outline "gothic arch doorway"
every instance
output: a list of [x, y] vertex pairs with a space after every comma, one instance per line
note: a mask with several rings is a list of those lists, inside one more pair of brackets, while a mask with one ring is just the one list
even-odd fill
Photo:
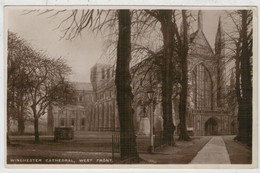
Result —
[[205, 123], [205, 135], [218, 135], [218, 125], [217, 121], [213, 118], [208, 119]]

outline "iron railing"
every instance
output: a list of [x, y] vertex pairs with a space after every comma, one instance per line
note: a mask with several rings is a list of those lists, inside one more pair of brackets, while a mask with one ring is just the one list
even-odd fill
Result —
[[[120, 140], [122, 140], [122, 137], [121, 139], [120, 134], [113, 134], [112, 137], [112, 158], [114, 161], [115, 157], [115, 153], [119, 153], [120, 154], [121, 147], [120, 144]], [[132, 155], [134, 158], [135, 156], [135, 150], [137, 150], [137, 148], [135, 149], [133, 149], [134, 139], [135, 141], [137, 136], [135, 134], [135, 139], [130, 136], [125, 136], [123, 139], [123, 141], [127, 143], [129, 145], [125, 147], [128, 147], [128, 151], [133, 154]]]
[[115, 134], [113, 135], [112, 136], [112, 160], [116, 159], [115, 158], [115, 153], [120, 153], [120, 135], [119, 134]]
[[163, 131], [157, 131], [159, 132], [155, 132], [154, 135], [154, 148], [159, 148], [157, 147], [161, 148], [165, 143], [163, 137]]
[[[113, 134], [112, 137], [112, 160], [116, 159], [115, 158], [115, 154], [117, 153], [120, 153], [120, 134]], [[154, 148], [159, 148], [157, 147], [161, 148], [164, 145], [166, 144], [163, 138], [163, 131], [159, 131], [154, 133]], [[130, 143], [132, 142], [130, 141], [129, 141]]]

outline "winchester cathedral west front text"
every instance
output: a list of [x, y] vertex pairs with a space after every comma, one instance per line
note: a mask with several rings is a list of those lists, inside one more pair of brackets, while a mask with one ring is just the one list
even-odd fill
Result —
[[[234, 85], [233, 72], [229, 81], [226, 80], [226, 67], [224, 61], [225, 57], [224, 40], [224, 33], [221, 21], [219, 18], [217, 32], [215, 39], [215, 50], [213, 50], [203, 32], [203, 27], [202, 12], [199, 10], [198, 19], [198, 27], [196, 32], [189, 34], [190, 47], [188, 58], [188, 90], [186, 123], [188, 131], [195, 135], [208, 135], [235, 134], [237, 131], [237, 120], [236, 111], [230, 109], [225, 99], [227, 93]], [[63, 108], [51, 107], [48, 112], [48, 131], [53, 132], [56, 127], [71, 127], [75, 130], [83, 133], [87, 131], [119, 131], [119, 120], [116, 99], [115, 72], [114, 66], [103, 64], [96, 64], [91, 70], [91, 83], [73, 83], [77, 92], [77, 99], [75, 104]], [[137, 135], [149, 135], [150, 131], [150, 121], [151, 111], [154, 116], [154, 131], [162, 131], [163, 125], [161, 95], [161, 84], [149, 70], [153, 62], [156, 57], [149, 57], [131, 67], [132, 81], [132, 86], [134, 97], [133, 107], [134, 109], [134, 119], [135, 131]], [[178, 126], [179, 122], [178, 107], [178, 97], [173, 97], [173, 122], [176, 128], [176, 134], [179, 131]], [[147, 96], [147, 89], [155, 90], [154, 105], [152, 111]], [[147, 72], [145, 76], [142, 73]]]

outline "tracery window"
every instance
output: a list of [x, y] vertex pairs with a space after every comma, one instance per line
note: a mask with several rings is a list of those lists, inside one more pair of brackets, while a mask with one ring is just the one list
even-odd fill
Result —
[[207, 68], [201, 63], [194, 68], [192, 72], [192, 98], [194, 105], [196, 109], [212, 109], [212, 82], [210, 74]]

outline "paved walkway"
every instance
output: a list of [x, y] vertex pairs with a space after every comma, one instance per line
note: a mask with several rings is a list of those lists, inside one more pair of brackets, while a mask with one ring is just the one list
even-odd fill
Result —
[[192, 141], [180, 141], [178, 140], [178, 136], [175, 136], [175, 143], [176, 145], [172, 147], [170, 146], [165, 146], [161, 148], [157, 148], [155, 152], [152, 154], [146, 153], [148, 152], [140, 153], [139, 152], [139, 156], [143, 159], [151, 163], [162, 164], [188, 164], [197, 154], [210, 140], [213, 137], [209, 136], [191, 136]]
[[252, 149], [246, 145], [234, 140], [235, 136], [222, 136], [222, 138], [224, 141], [230, 158], [231, 164], [252, 164]]
[[231, 164], [228, 152], [227, 151], [225, 144], [221, 136], [215, 136], [217, 137], [212, 137], [212, 138], [198, 153], [195, 157], [190, 163], [193, 164]]

